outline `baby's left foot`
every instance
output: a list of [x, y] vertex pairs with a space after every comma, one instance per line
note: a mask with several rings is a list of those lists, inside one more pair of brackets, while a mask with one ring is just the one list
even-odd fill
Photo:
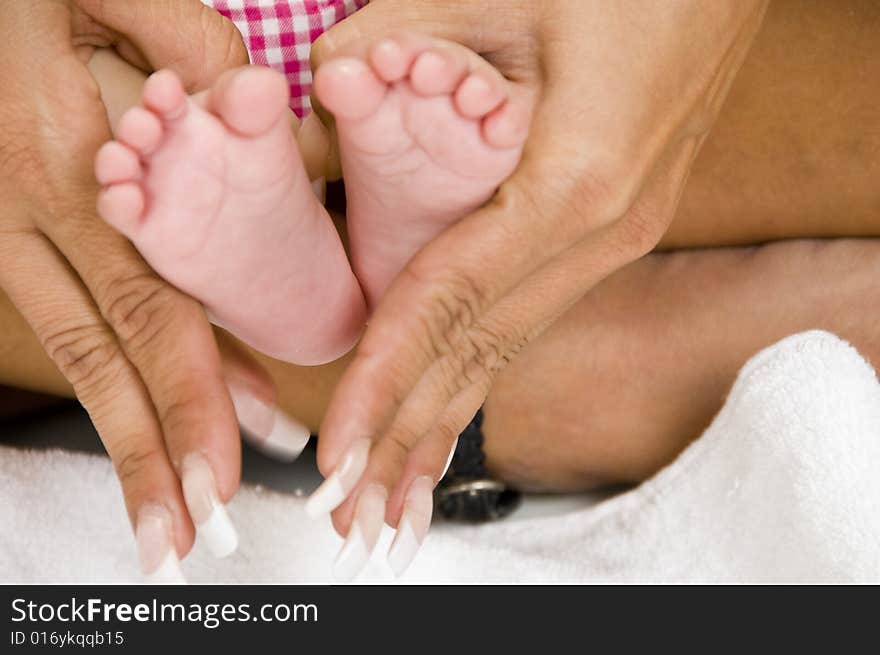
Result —
[[315, 75], [315, 93], [323, 105], [334, 114], [347, 194], [347, 222], [354, 268], [371, 308], [375, 306], [389, 285], [411, 257], [447, 227], [485, 204], [519, 163], [528, 128], [528, 115], [519, 103], [511, 101], [512, 85], [486, 61], [462, 46], [412, 33], [358, 46], [360, 54], [340, 56], [322, 65]]

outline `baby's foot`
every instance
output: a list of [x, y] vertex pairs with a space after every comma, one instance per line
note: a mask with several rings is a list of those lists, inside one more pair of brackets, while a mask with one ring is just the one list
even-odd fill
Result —
[[189, 99], [176, 76], [167, 70], [153, 75], [144, 86], [142, 105], [123, 115], [117, 130], [117, 140], [104, 145], [96, 157], [96, 176], [104, 187], [97, 202], [100, 215], [129, 238], [158, 273], [203, 303], [214, 321], [266, 354], [300, 364], [318, 364], [336, 358], [352, 347], [364, 322], [364, 301], [330, 217], [315, 197], [292, 135], [287, 105], [287, 84], [282, 76], [266, 68], [250, 67], [226, 73], [209, 92]]
[[323, 65], [316, 73], [315, 88], [318, 99], [335, 116], [348, 202], [347, 221], [354, 267], [371, 307], [375, 305], [395, 276], [416, 252], [451, 224], [486, 203], [519, 162], [528, 127], [528, 114], [509, 99], [509, 83], [485, 61], [462, 46], [414, 35], [403, 35], [356, 47], [364, 55], [342, 55]]

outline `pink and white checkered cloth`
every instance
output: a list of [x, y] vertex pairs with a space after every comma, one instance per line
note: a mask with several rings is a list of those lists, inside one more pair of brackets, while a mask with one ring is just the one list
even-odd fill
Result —
[[367, 4], [369, 0], [201, 0], [233, 21], [242, 34], [253, 64], [269, 66], [284, 74], [289, 81], [291, 92], [291, 109], [301, 118], [309, 112], [312, 77], [309, 65], [309, 54], [311, 45], [322, 33]]

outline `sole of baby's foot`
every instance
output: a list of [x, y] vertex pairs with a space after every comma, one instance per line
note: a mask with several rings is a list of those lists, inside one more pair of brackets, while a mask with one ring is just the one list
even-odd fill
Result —
[[102, 188], [98, 201], [99, 215], [129, 238], [158, 274], [203, 303], [214, 321], [260, 351], [297, 364], [319, 364], [336, 358], [352, 347], [362, 327], [365, 313], [363, 297], [332, 222], [314, 194], [291, 131], [285, 78], [266, 68], [250, 67], [225, 73], [211, 90], [193, 98], [186, 95], [177, 76], [165, 70], [153, 75], [144, 86], [142, 104], [128, 111], [117, 126], [116, 140], [102, 146], [96, 158], [95, 171]]
[[354, 268], [372, 308], [398, 273], [413, 255], [447, 227], [486, 203], [517, 167], [528, 131], [529, 115], [523, 104], [512, 99], [513, 86], [487, 62], [461, 46], [416, 35], [399, 35], [366, 45], [358, 44], [356, 56], [342, 54], [321, 66], [315, 77], [315, 91], [322, 105], [334, 115], [347, 193], [347, 220]]

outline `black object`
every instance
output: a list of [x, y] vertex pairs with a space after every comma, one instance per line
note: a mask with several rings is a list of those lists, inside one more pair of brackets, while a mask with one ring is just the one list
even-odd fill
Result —
[[484, 522], [500, 519], [510, 514], [519, 504], [521, 500], [520, 492], [489, 476], [485, 466], [485, 455], [482, 448], [484, 440], [482, 430], [483, 414], [481, 408], [461, 434], [447, 474], [435, 489], [434, 496], [435, 511], [447, 519], [471, 522]]

